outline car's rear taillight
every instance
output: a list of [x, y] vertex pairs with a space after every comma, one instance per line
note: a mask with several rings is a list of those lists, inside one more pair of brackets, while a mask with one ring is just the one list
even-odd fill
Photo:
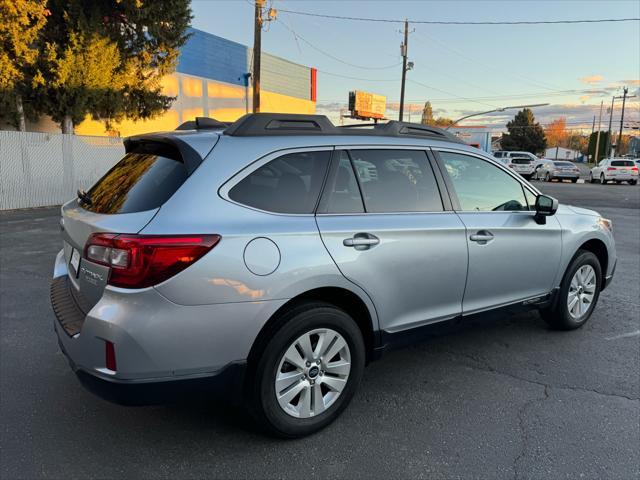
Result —
[[613, 171], [617, 169], [614, 167], [609, 167], [608, 166], [607, 171]]
[[111, 267], [108, 284], [124, 288], [143, 288], [158, 284], [183, 270], [198, 260], [214, 247], [220, 240], [220, 235], [174, 235], [170, 236], [94, 233], [89, 237], [84, 250], [84, 258], [92, 262]]
[[636, 166], [635, 166], [630, 169], [633, 171], [639, 171], [638, 167]]

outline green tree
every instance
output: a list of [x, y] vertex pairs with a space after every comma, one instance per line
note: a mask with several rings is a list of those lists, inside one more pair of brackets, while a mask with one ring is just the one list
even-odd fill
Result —
[[[609, 135], [608, 131], [601, 131], [600, 134], [597, 159], [598, 161], [606, 157], [606, 150], [608, 135]], [[589, 136], [588, 153], [589, 157], [592, 162], [596, 160], [595, 151], [596, 153], [596, 145], [598, 142], [598, 132], [594, 132]]]
[[191, 19], [190, 0], [94, 0], [90, 2], [79, 0], [49, 0], [50, 16], [40, 38], [42, 46], [38, 64], [39, 70], [34, 83], [41, 110], [60, 123], [63, 133], [73, 133], [73, 126], [88, 116], [104, 121], [108, 130], [113, 121], [129, 118], [134, 120], [153, 117], [167, 110], [174, 98], [162, 95], [160, 82], [162, 77], [174, 71], [180, 48], [188, 39], [187, 28]]
[[26, 130], [23, 96], [29, 88], [30, 72], [37, 58], [38, 52], [36, 41], [41, 30], [45, 24], [48, 13], [45, 0], [0, 0], [0, 115], [16, 126], [21, 131]]
[[533, 113], [530, 109], [524, 108], [515, 115], [514, 119], [507, 123], [508, 134], [502, 134], [501, 147], [506, 150], [526, 151], [535, 154], [543, 152], [547, 145], [543, 128], [535, 120]]

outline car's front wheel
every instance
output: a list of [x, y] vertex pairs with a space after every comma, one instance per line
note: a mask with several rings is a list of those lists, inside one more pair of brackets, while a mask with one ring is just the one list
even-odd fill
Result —
[[332, 305], [318, 302], [306, 302], [289, 311], [280, 318], [276, 327], [269, 332], [269, 338], [261, 353], [250, 367], [249, 385], [251, 409], [258, 421], [275, 435], [292, 438], [304, 436], [320, 430], [335, 420], [346, 407], [353, 396], [361, 379], [365, 362], [365, 347], [361, 332], [353, 319], [344, 311]]
[[589, 182], [593, 184], [594, 182], [595, 184], [595, 181], [591, 172], [589, 174]]
[[552, 180], [549, 172], [547, 172], [545, 176], [545, 181], [547, 182], [551, 182], [551, 180]]
[[567, 269], [564, 276], [559, 290], [552, 306], [548, 308], [539, 310], [543, 318], [553, 328], [564, 330], [570, 330], [578, 328], [585, 324], [591, 315], [597, 303], [602, 283], [602, 273], [599, 260], [591, 251], [579, 250]]

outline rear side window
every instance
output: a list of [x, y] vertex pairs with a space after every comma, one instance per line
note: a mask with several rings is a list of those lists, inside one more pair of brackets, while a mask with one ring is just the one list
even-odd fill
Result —
[[184, 182], [188, 176], [187, 170], [177, 150], [168, 145], [148, 143], [140, 145], [128, 153], [91, 188], [88, 193], [91, 203], [86, 202], [81, 205], [86, 209], [97, 213], [108, 214], [124, 214], [156, 209], [168, 200]]
[[518, 157], [520, 158], [513, 158], [511, 159], [511, 163], [516, 164], [527, 165], [531, 164], [532, 160], [528, 158]]
[[634, 166], [634, 162], [629, 160], [613, 160], [615, 161], [611, 161], [611, 165], [615, 167], [632, 167]]
[[229, 198], [239, 203], [258, 209], [276, 213], [299, 214], [313, 214], [330, 160], [331, 151], [318, 151], [316, 152], [301, 152], [284, 155], [262, 166], [250, 174], [229, 190]]
[[440, 195], [434, 175], [425, 152], [416, 150], [370, 150], [353, 150], [349, 152], [362, 190], [366, 211], [372, 213], [411, 212], [429, 212], [442, 211], [443, 207]]

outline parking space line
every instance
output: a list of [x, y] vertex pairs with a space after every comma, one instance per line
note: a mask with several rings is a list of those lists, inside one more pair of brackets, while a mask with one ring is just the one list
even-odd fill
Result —
[[608, 337], [604, 339], [606, 340], [614, 340], [624, 338], [632, 337], [636, 336], [640, 336], [640, 330], [636, 330], [636, 331], [631, 332], [618, 335], [612, 337]]

